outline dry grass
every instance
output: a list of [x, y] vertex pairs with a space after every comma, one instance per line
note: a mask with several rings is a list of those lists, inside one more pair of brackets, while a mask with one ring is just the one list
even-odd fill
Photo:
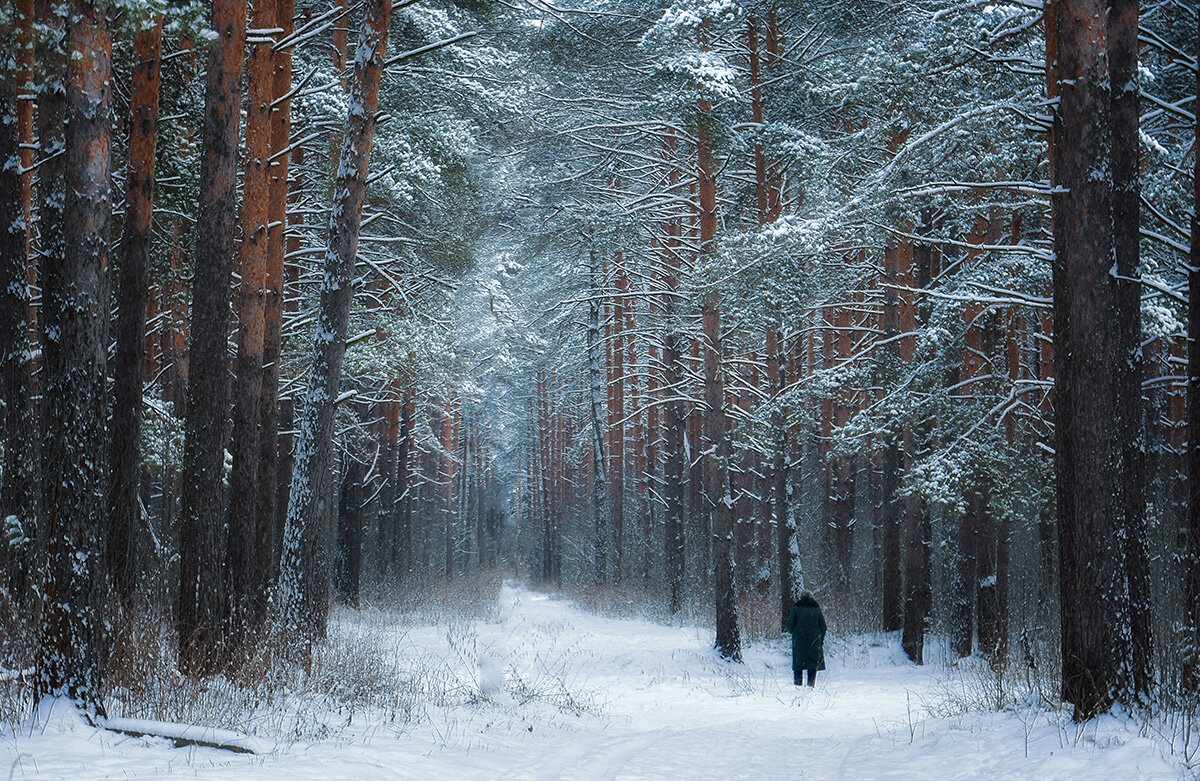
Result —
[[739, 619], [742, 636], [747, 642], [777, 637], [781, 632], [781, 621], [779, 595], [774, 591], [761, 592], [756, 590], [742, 595], [739, 601]]
[[[268, 637], [251, 649], [236, 671], [207, 678], [189, 677], [178, 672], [177, 640], [171, 616], [164, 611], [149, 610], [115, 617], [106, 682], [108, 687], [107, 708], [110, 715], [214, 726], [281, 741], [320, 739], [365, 715], [377, 722], [404, 723], [418, 718], [433, 693], [445, 686], [445, 671], [428, 664], [402, 666], [399, 662], [404, 624], [463, 625], [494, 616], [502, 577], [491, 570], [477, 579], [446, 582], [378, 595], [378, 602], [353, 612], [336, 609], [327, 640], [315, 646], [308, 664], [298, 664], [280, 638]], [[0, 667], [21, 669], [32, 664], [36, 633], [7, 614], [1, 618], [7, 627], [19, 626], [18, 631], [0, 633]], [[28, 716], [32, 703], [32, 688], [27, 680], [0, 681], [0, 722], [16, 723]]]
[[31, 682], [19, 673], [33, 667], [36, 656], [36, 627], [27, 612], [21, 610], [9, 600], [7, 591], [0, 589], [0, 645], [0, 723], [16, 723], [23, 720], [29, 715], [31, 707]]
[[494, 618], [498, 598], [504, 579], [504, 572], [498, 567], [488, 567], [471, 578], [439, 579], [428, 582], [374, 588], [370, 591], [364, 603], [364, 609], [391, 611], [402, 614], [413, 623], [436, 624], [449, 620], [490, 620]]

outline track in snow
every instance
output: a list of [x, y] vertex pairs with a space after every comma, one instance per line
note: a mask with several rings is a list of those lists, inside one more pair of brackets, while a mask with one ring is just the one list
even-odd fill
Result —
[[[748, 646], [743, 665], [721, 661], [712, 649], [710, 630], [590, 615], [567, 601], [506, 583], [494, 619], [444, 626], [384, 626], [396, 645], [397, 664], [423, 666], [456, 680], [449, 687], [476, 691], [471, 699], [427, 709], [415, 725], [356, 722], [320, 742], [281, 744], [268, 756], [245, 758], [203, 748], [173, 749], [159, 742], [99, 733], [59, 717], [31, 732], [0, 731], [0, 762], [7, 755], [14, 777], [65, 778], [272, 778], [290, 781], [382, 778], [493, 779], [822, 779], [1179, 778], [1180, 772], [1150, 739], [1137, 737], [1135, 725], [1115, 718], [1104, 719], [1081, 731], [1055, 715], [1033, 710], [934, 718], [929, 713], [954, 683], [953, 673], [937, 667], [919, 668], [904, 662], [894, 646], [836, 639], [837, 616], [830, 615], [829, 667], [814, 690], [794, 687], [784, 639]], [[338, 631], [353, 631], [359, 618], [346, 612]], [[496, 677], [502, 669], [509, 684], [500, 690]]]

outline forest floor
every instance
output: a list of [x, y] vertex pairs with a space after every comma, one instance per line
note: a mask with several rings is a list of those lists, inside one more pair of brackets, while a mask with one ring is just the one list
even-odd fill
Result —
[[16, 728], [0, 726], [0, 778], [201, 778], [340, 779], [405, 778], [456, 779], [842, 779], [1174, 779], [1189, 776], [1180, 755], [1168, 753], [1167, 739], [1127, 718], [1106, 717], [1079, 728], [1065, 714], [1032, 702], [991, 712], [979, 704], [986, 695], [985, 677], [939, 664], [917, 667], [904, 660], [894, 641], [884, 637], [829, 638], [827, 670], [814, 689], [794, 687], [784, 638], [749, 644], [743, 665], [721, 661], [712, 649], [709, 628], [662, 624], [635, 617], [607, 617], [584, 611], [567, 599], [531, 591], [510, 582], [501, 587], [497, 604], [473, 618], [417, 617], [379, 610], [339, 611], [333, 637], [375, 648], [396, 668], [362, 675], [363, 686], [378, 675], [398, 686], [390, 706], [329, 706], [272, 729], [248, 723], [265, 753], [246, 755], [195, 746], [176, 748], [165, 739], [132, 737], [87, 727], [61, 702]]

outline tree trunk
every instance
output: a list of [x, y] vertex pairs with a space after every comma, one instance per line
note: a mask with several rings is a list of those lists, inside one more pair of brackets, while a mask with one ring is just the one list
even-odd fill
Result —
[[[1188, 506], [1184, 536], [1185, 542], [1183, 565], [1183, 594], [1194, 652], [1200, 652], [1200, 296], [1195, 293], [1200, 290], [1200, 154], [1194, 154], [1194, 182], [1190, 256], [1188, 334], [1190, 345], [1188, 356], [1187, 408], [1189, 440], [1186, 464], [1188, 483]], [[1193, 691], [1200, 690], [1200, 669], [1195, 667], [1188, 684]], [[1196, 137], [1200, 139], [1200, 111], [1197, 111]], [[1196, 89], [1200, 96], [1200, 70], [1198, 70]], [[1200, 64], [1200, 43], [1195, 56]]]
[[[902, 646], [909, 659], [917, 664], [923, 664], [923, 651], [927, 617], [932, 602], [930, 565], [931, 555], [931, 527], [927, 509], [919, 496], [910, 495], [903, 500], [904, 519], [906, 531], [905, 560], [905, 596], [902, 635]], [[911, 468], [911, 454], [916, 445], [910, 434], [905, 434], [904, 449], [905, 470]]]
[[1142, 351], [1141, 325], [1139, 135], [1140, 107], [1140, 81], [1138, 64], [1139, 0], [1110, 0], [1108, 11], [1108, 51], [1112, 97], [1112, 193], [1116, 278], [1118, 350], [1115, 366], [1120, 397], [1114, 410], [1115, 424], [1122, 449], [1122, 466], [1113, 476], [1121, 491], [1119, 538], [1125, 542], [1123, 553], [1127, 583], [1131, 646], [1128, 660], [1129, 674], [1121, 676], [1118, 696], [1129, 706], [1148, 704], [1153, 680], [1153, 625], [1151, 612], [1153, 596], [1150, 578], [1144, 484], [1146, 473], [1146, 442], [1143, 421], [1142, 387], [1145, 362]]
[[411, 387], [405, 387], [401, 412], [401, 437], [398, 449], [397, 462], [397, 499], [399, 503], [397, 551], [396, 555], [399, 575], [402, 581], [411, 574], [413, 563], [412, 510], [416, 489], [410, 485], [410, 465], [415, 429], [415, 417], [416, 413], [415, 394]]
[[[247, 113], [241, 218], [240, 273], [237, 302], [238, 325], [237, 373], [235, 383], [231, 437], [232, 467], [230, 476], [225, 561], [225, 584], [224, 641], [228, 658], [232, 662], [243, 657], [243, 649], [256, 630], [258, 544], [260, 535], [258, 512], [261, 497], [258, 485], [263, 438], [262, 412], [265, 322], [265, 308], [271, 293], [267, 286], [268, 238], [272, 191], [269, 157], [272, 152], [272, 98], [274, 90], [273, 58], [270, 43], [253, 43], [247, 63]], [[254, 0], [250, 27], [256, 30], [270, 29], [276, 24], [275, 0]]]
[[[442, 487], [442, 508], [444, 523], [444, 549], [445, 577], [448, 581], [454, 577], [456, 545], [454, 536], [456, 515], [453, 499], [453, 494], [456, 472], [454, 463], [457, 439], [457, 412], [452, 399], [448, 398], [442, 419], [441, 462], [442, 466], [439, 473], [439, 483]], [[543, 459], [543, 481], [545, 481], [545, 463]], [[546, 503], [544, 508], [548, 514]]]
[[67, 60], [65, 181], [42, 180], [48, 201], [61, 193], [69, 219], [63, 226], [64, 254], [47, 256], [43, 276], [45, 430], [43, 485], [48, 552], [37, 674], [38, 695], [57, 692], [102, 712], [103, 668], [107, 658], [106, 635], [101, 609], [104, 602], [103, 529], [105, 521], [106, 372], [108, 307], [107, 278], [110, 201], [110, 159], [112, 54], [107, 12], [93, 2], [74, 0], [69, 7], [69, 56]]
[[139, 445], [142, 416], [142, 363], [145, 349], [148, 284], [147, 270], [150, 250], [162, 45], [162, 18], [161, 13], [153, 26], [141, 28], [134, 41], [135, 61], [131, 94], [131, 116], [124, 227], [121, 240], [120, 295], [113, 374], [114, 388], [106, 560], [115, 596], [126, 603], [133, 597], [138, 569], [137, 540], [140, 517], [138, 482], [141, 470]]
[[[923, 664], [923, 651], [928, 615], [932, 605], [932, 574], [931, 570], [932, 532], [928, 508], [921, 497], [914, 494], [905, 498], [903, 504], [905, 539], [904, 583], [905, 587], [902, 645], [909, 659], [919, 664]], [[925, 315], [917, 310], [912, 291], [901, 291], [900, 332], [914, 335], [901, 338], [900, 357], [903, 362], [911, 361], [915, 356], [916, 330], [924, 325]], [[902, 281], [910, 287], [924, 288], [930, 284], [933, 270], [933, 247], [923, 243], [914, 246], [911, 265], [902, 255]], [[909, 471], [918, 454], [919, 439], [912, 431], [902, 434], [902, 471]], [[928, 228], [928, 219], [924, 215], [919, 229], [923, 234]]]
[[[381, 454], [379, 468], [382, 482], [379, 491], [379, 532], [378, 547], [380, 565], [377, 569], [379, 575], [389, 575], [395, 573], [397, 544], [396, 483], [396, 462], [400, 432], [400, 403], [394, 400], [382, 401], [382, 419], [378, 432], [378, 442]], [[392, 385], [392, 392], [399, 390], [397, 382]]]
[[[0, 71], [0, 346], [0, 397], [5, 405], [0, 427], [4, 458], [0, 470], [0, 590], [6, 589], [20, 603], [33, 594], [32, 556], [37, 532], [41, 439], [39, 435], [33, 380], [34, 359], [29, 340], [30, 288], [28, 282], [30, 259], [23, 158], [20, 142], [23, 128], [20, 89], [25, 80], [19, 67]], [[18, 34], [11, 28], [3, 31], [5, 36]], [[14, 24], [23, 24], [26, 19], [13, 19]]]
[[392, 0], [368, 0], [355, 63], [349, 113], [336, 184], [320, 299], [320, 311], [305, 404], [300, 424], [285, 532], [279, 584], [281, 625], [307, 644], [325, 636], [329, 605], [328, 580], [320, 561], [323, 524], [328, 514], [328, 493], [322, 490], [331, 471], [333, 419], [339, 389], [353, 292], [354, 268], [388, 32], [392, 11]]
[[[903, 590], [901, 548], [901, 500], [896, 496], [899, 486], [901, 460], [900, 444], [896, 436], [886, 439], [881, 459], [881, 492], [880, 523], [882, 527], [882, 624], [885, 632], [898, 631], [902, 625], [902, 594]], [[883, 338], [888, 342], [886, 361], [893, 366], [899, 366], [901, 357], [900, 324], [900, 297], [896, 286], [905, 284], [900, 277], [911, 267], [911, 244], [906, 243], [900, 246], [885, 248], [884, 271], [887, 284], [884, 290], [882, 321]]]
[[[681, 611], [683, 599], [683, 577], [686, 571], [684, 509], [684, 476], [686, 468], [684, 441], [687, 420], [682, 386], [684, 374], [677, 293], [680, 285], [680, 258], [683, 224], [681, 216], [671, 216], [666, 225], [666, 240], [663, 255], [663, 315], [665, 326], [662, 355], [664, 390], [667, 396], [663, 419], [663, 467], [665, 503], [664, 514], [664, 560], [667, 578], [669, 612], [673, 615]], [[678, 185], [679, 175], [672, 163], [678, 146], [673, 132], [669, 130], [663, 155], [671, 167], [667, 177], [672, 188]]]
[[1129, 611], [1123, 546], [1114, 542], [1127, 529], [1123, 494], [1125, 441], [1137, 434], [1129, 425], [1140, 418], [1140, 393], [1128, 398], [1118, 364], [1127, 359], [1129, 314], [1122, 311], [1127, 304], [1122, 285], [1110, 271], [1115, 253], [1112, 181], [1093, 172], [1111, 170], [1113, 145], [1106, 26], [1108, 4], [1099, 0], [1053, 0], [1047, 8], [1047, 36], [1057, 41], [1057, 61], [1051, 62], [1049, 77], [1060, 95], [1052, 126], [1051, 160], [1054, 249], [1055, 418], [1056, 492], [1060, 542], [1063, 700], [1074, 704], [1076, 720], [1089, 719], [1110, 709], [1120, 680], [1122, 661], [1131, 658], [1127, 639]]
[[[705, 417], [706, 491], [712, 519], [713, 569], [716, 622], [716, 647], [722, 658], [741, 661], [741, 649], [736, 588], [734, 580], [732, 499], [729, 482], [730, 446], [726, 418], [719, 293], [715, 286], [706, 293], [702, 308], [704, 340], [705, 391], [706, 413]], [[697, 104], [697, 141], [700, 241], [700, 264], [709, 263], [717, 225], [716, 174], [711, 136], [712, 102], [701, 98]], [[706, 18], [698, 30], [701, 47], [707, 51], [710, 23]]]
[[979, 528], [976, 581], [974, 587], [976, 599], [978, 643], [979, 651], [992, 662], [993, 666], [999, 668], [1002, 662], [1000, 652], [1004, 646], [1002, 618], [1002, 608], [1003, 596], [1000, 591], [999, 574], [999, 559], [1000, 535], [999, 520], [989, 513], [989, 493], [985, 478], [981, 478], [978, 502], [979, 511], [978, 524]]
[[600, 325], [600, 289], [602, 282], [598, 252], [595, 246], [593, 228], [590, 252], [590, 270], [592, 294], [589, 303], [589, 316], [587, 338], [590, 412], [593, 443], [593, 482], [592, 503], [595, 531], [594, 566], [594, 579], [597, 584], [607, 580], [608, 557], [608, 515], [605, 499], [607, 477], [605, 468], [604, 429], [602, 414], [604, 377], [601, 370]]
[[204, 675], [216, 672], [220, 658], [225, 514], [222, 488], [228, 412], [227, 369], [230, 288], [236, 227], [238, 142], [246, 24], [246, 0], [214, 0], [211, 25], [218, 35], [209, 52], [201, 160], [200, 201], [189, 351], [189, 377], [180, 530], [179, 665], [184, 673]]
[[982, 520], [982, 498], [978, 491], [972, 491], [967, 498], [967, 508], [959, 520], [957, 544], [958, 552], [954, 599], [951, 621], [951, 645], [957, 657], [962, 658], [972, 655], [974, 641], [976, 592], [979, 579], [980, 531]]
[[[267, 619], [270, 591], [275, 577], [280, 485], [280, 403], [278, 397], [282, 348], [282, 321], [286, 267], [288, 204], [291, 199], [288, 182], [290, 154], [281, 154], [289, 147], [291, 130], [290, 99], [285, 97], [291, 89], [292, 54], [290, 47], [272, 54], [273, 75], [272, 102], [280, 101], [271, 114], [270, 155], [275, 158], [270, 171], [268, 229], [265, 278], [266, 294], [263, 314], [264, 322], [260, 416], [261, 421], [259, 471], [256, 481], [255, 537], [250, 625], [261, 628]], [[274, 0], [275, 20], [270, 26], [279, 29], [278, 40], [286, 39], [294, 30], [294, 0]]]
[[769, 488], [771, 495], [771, 508], [776, 534], [776, 550], [778, 558], [781, 627], [785, 625], [791, 608], [799, 593], [798, 573], [799, 541], [789, 503], [788, 488], [789, 457], [790, 445], [782, 397], [788, 381], [784, 341], [777, 326], [769, 328], [767, 335], [768, 370], [771, 397], [775, 406], [771, 414], [773, 449]]
[[[670, 613], [674, 616], [682, 608], [683, 594], [683, 576], [686, 568], [684, 524], [684, 483], [685, 457], [683, 440], [686, 421], [684, 403], [680, 397], [683, 372], [680, 351], [680, 337], [675, 323], [677, 306], [673, 295], [667, 298], [666, 305], [667, 330], [664, 339], [663, 353], [665, 389], [670, 399], [666, 404], [664, 421], [664, 487], [666, 504], [664, 518], [665, 562], [668, 590], [668, 604]], [[678, 287], [678, 279], [673, 270], [668, 272], [667, 285], [671, 292]]]
[[360, 593], [363, 546], [363, 524], [364, 482], [367, 472], [367, 465], [350, 453], [346, 453], [343, 460], [344, 466], [342, 483], [339, 498], [336, 571], [335, 583], [339, 594], [346, 603], [354, 607], [358, 606]]
[[622, 254], [618, 252], [616, 258], [617, 278], [616, 285], [618, 293], [613, 299], [612, 316], [612, 378], [610, 387], [612, 410], [609, 428], [611, 439], [611, 468], [609, 474], [610, 503], [613, 535], [612, 544], [614, 580], [621, 582], [624, 578], [625, 474], [625, 447], [626, 443], [625, 408], [625, 342], [624, 338], [625, 316], [625, 292], [628, 281], [624, 273], [624, 263]]

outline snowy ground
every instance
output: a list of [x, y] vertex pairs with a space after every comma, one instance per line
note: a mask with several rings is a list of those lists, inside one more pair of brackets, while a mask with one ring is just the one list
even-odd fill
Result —
[[1186, 777], [1178, 756], [1166, 757], [1161, 738], [1140, 737], [1133, 722], [1109, 717], [1080, 730], [1062, 717], [1039, 708], [953, 714], [945, 694], [962, 683], [938, 665], [919, 669], [904, 662], [894, 647], [830, 639], [829, 667], [814, 690], [794, 688], [783, 641], [751, 645], [743, 665], [722, 663], [711, 650], [708, 629], [662, 625], [637, 619], [609, 619], [583, 612], [569, 602], [509, 585], [501, 589], [499, 606], [486, 619], [439, 626], [398, 626], [368, 615], [344, 614], [336, 631], [392, 642], [398, 665], [415, 680], [423, 680], [409, 721], [360, 712], [327, 714], [333, 727], [324, 738], [308, 728], [303, 739], [268, 743], [268, 754], [251, 757], [208, 748], [174, 748], [162, 739], [134, 738], [88, 728], [63, 707], [15, 730], [0, 726], [0, 776], [74, 779], [175, 777], [302, 779], [434, 778], [439, 779], [738, 779], [969, 779], [1171, 779]]

